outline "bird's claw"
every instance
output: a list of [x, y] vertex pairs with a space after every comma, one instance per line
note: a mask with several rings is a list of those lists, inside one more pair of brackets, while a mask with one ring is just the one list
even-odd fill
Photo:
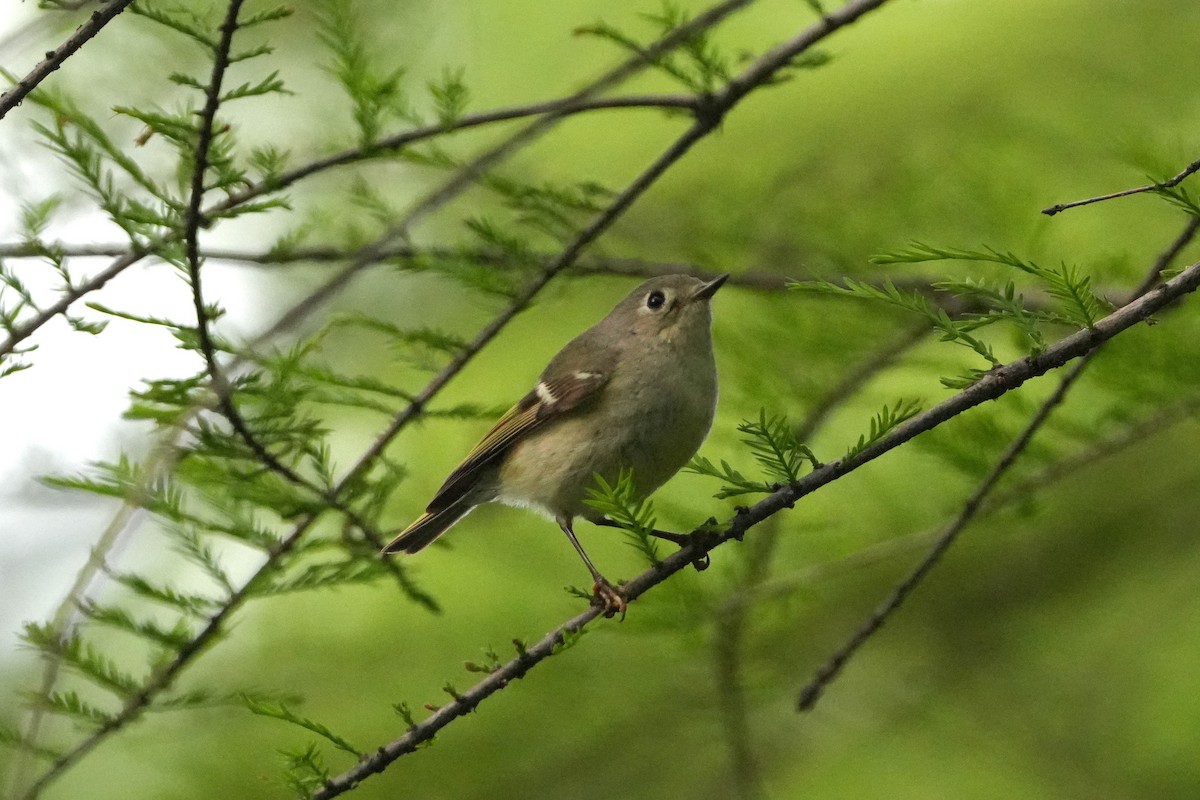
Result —
[[624, 597], [620, 594], [619, 590], [604, 578], [600, 578], [593, 586], [594, 594], [592, 604], [603, 606], [605, 618], [611, 618], [620, 612], [620, 622], [625, 619], [627, 608], [627, 603]]

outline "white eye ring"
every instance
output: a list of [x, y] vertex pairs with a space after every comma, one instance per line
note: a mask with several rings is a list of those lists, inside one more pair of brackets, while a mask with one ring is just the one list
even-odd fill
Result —
[[666, 304], [666, 295], [660, 290], [653, 290], [647, 295], [646, 302], [646, 307], [656, 311], [661, 309]]

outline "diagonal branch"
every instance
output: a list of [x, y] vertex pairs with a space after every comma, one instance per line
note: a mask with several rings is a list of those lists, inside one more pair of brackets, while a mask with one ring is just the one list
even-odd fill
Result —
[[1084, 199], [1056, 205], [1043, 209], [1041, 213], [1048, 216], [1052, 216], [1069, 209], [1123, 197], [1166, 189], [1175, 187], [1189, 176], [1200, 171], [1200, 160], [1196, 160], [1187, 166], [1177, 174], [1171, 178], [1161, 182]]
[[[888, 601], [875, 611], [851, 638], [823, 663], [800, 693], [799, 710], [812, 710], [830, 683], [837, 678], [845, 664], [900, 606], [973, 518], [993, 501], [992, 492], [1001, 476], [1028, 444], [1033, 434], [1083, 371], [1096, 351], [1092, 351], [1080, 361], [1064, 379], [1054, 394], [1039, 410], [1027, 428], [1008, 450], [967, 503], [957, 519], [937, 536], [926, 556], [902, 583], [895, 588]], [[741, 712], [736, 695], [736, 673], [744, 622], [749, 611], [744, 595], [757, 591], [766, 574], [766, 565], [777, 541], [777, 531], [768, 528], [763, 534], [751, 561], [749, 573], [740, 588], [740, 595], [722, 607], [719, 618], [718, 663], [722, 671], [721, 691], [727, 695], [726, 715], [736, 720]], [[922, 324], [908, 336], [899, 339], [853, 372], [809, 414], [797, 437], [802, 441], [807, 440], [826, 414], [865, 379], [913, 344], [911, 336], [921, 337], [927, 328]], [[1162, 273], [1194, 238], [1200, 225], [1200, 219], [1190, 218], [1182, 231], [1157, 258], [1142, 283], [1128, 295], [1130, 300], [1141, 296], [1159, 281]], [[734, 742], [735, 759], [745, 764], [751, 763], [745, 754], [738, 755], [738, 749], [746, 744]], [[747, 793], [753, 793], [754, 783], [746, 783]], [[745, 729], [744, 720], [738, 727]]]
[[[748, 530], [806, 496], [960, 414], [1014, 390], [1027, 382], [1090, 352], [1200, 287], [1200, 263], [1194, 264], [1170, 280], [1097, 322], [1093, 328], [1081, 330], [1056, 342], [1041, 353], [997, 367], [977, 383], [897, 427], [856, 454], [822, 466], [792, 484], [783, 487], [742, 511], [715, 533], [704, 526], [695, 530], [691, 542], [623, 585], [622, 593], [630, 603], [730, 540], [741, 540]], [[516, 657], [494, 670], [491, 674], [397, 738], [330, 781], [312, 795], [313, 800], [326, 800], [344, 793], [406, 754], [412, 753], [450, 723], [474, 710], [485, 699], [525, 675], [601, 614], [601, 607], [591, 607], [561, 624], [532, 647], [520, 648]]]
[[128, 6], [134, 0], [107, 0], [101, 9], [93, 12], [87, 21], [83, 24], [62, 44], [53, 50], [46, 52], [45, 58], [34, 67], [26, 76], [18, 81], [12, 88], [0, 95], [0, 119], [24, 100], [26, 96], [76, 52]]

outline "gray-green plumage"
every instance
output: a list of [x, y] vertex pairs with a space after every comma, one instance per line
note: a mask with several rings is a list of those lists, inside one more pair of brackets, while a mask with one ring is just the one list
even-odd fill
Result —
[[494, 501], [531, 508], [558, 520], [599, 582], [603, 581], [574, 539], [571, 523], [577, 515], [596, 520], [599, 514], [583, 502], [598, 473], [614, 483], [622, 470], [632, 470], [637, 495], [646, 497], [682, 468], [697, 450], [711, 427], [717, 396], [717, 376], [712, 345], [709, 300], [727, 276], [707, 283], [683, 274], [650, 279], [626, 296], [606, 317], [568, 343], [546, 367], [536, 387], [503, 416], [444, 483], [427, 508], [426, 513], [397, 536], [384, 551], [413, 553], [422, 549], [478, 505]]

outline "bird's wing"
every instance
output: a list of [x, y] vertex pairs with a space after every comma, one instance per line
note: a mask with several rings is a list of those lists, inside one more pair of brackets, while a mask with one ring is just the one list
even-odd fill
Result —
[[611, 376], [611, 370], [595, 368], [587, 370], [555, 371], [553, 362], [535, 388], [505, 413], [446, 480], [428, 506], [428, 511], [432, 512], [447, 507], [462, 497], [472, 486], [481, 469], [498, 459], [516, 443], [547, 423], [586, 404], [597, 397]]

